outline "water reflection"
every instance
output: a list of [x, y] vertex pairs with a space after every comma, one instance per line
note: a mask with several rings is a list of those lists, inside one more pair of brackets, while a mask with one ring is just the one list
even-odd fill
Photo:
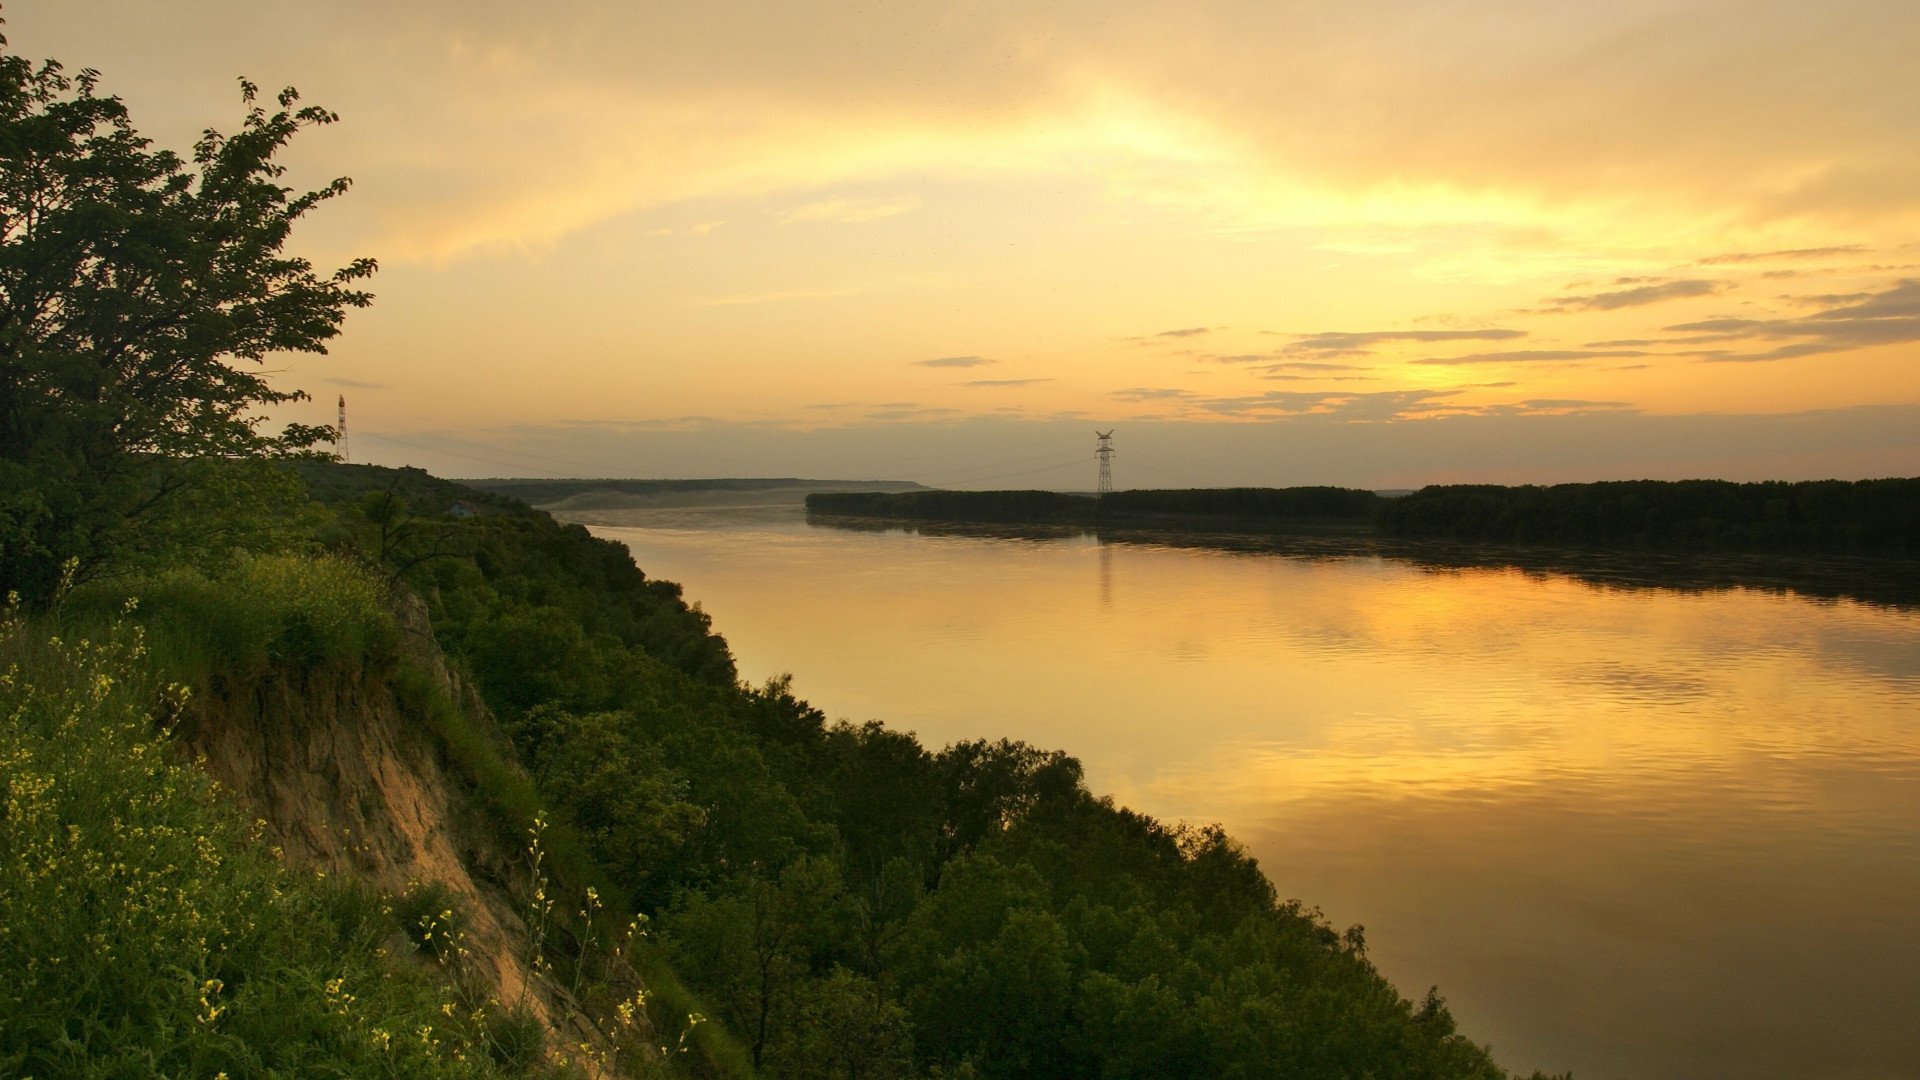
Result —
[[1283, 892], [1321, 906], [1336, 924], [1365, 923], [1374, 959], [1406, 994], [1440, 983], [1466, 1029], [1513, 1068], [1574, 1068], [1580, 1077], [1920, 1075], [1920, 1047], [1910, 1042], [1920, 994], [1920, 614], [1853, 601], [1813, 602], [1761, 588], [1649, 589], [1512, 567], [1444, 567], [1348, 549], [1279, 557], [1159, 544], [1118, 544], [1075, 533], [1020, 537], [836, 531], [756, 520], [749, 528], [597, 528], [629, 544], [649, 573], [683, 582], [732, 643], [745, 678], [793, 671], [796, 689], [833, 716], [916, 729], [927, 743], [1006, 735], [1075, 753], [1094, 787], [1161, 818], [1220, 821], [1246, 841]]

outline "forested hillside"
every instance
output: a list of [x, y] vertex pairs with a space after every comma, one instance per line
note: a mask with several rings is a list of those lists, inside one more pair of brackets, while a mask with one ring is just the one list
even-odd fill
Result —
[[1003, 741], [930, 748], [880, 725], [832, 725], [780, 685], [738, 686], [723, 643], [671, 585], [646, 579], [620, 547], [506, 502], [471, 499], [479, 514], [455, 520], [443, 512], [458, 491], [416, 473], [384, 480], [371, 469], [310, 468], [350, 536], [386, 523], [390, 563], [413, 563], [398, 576], [427, 599], [442, 645], [466, 661], [558, 821], [575, 829], [598, 873], [656, 926], [674, 966], [769, 1075], [903, 1075], [909, 1072], [1001, 1076], [1271, 1075], [1278, 1062], [1297, 1075], [1498, 1076], [1485, 1054], [1458, 1036], [1437, 997], [1413, 1006], [1372, 971], [1359, 931], [1339, 932], [1296, 904], [1280, 902], [1253, 862], [1217, 829], [1167, 826], [1114, 806], [1083, 788], [1078, 763], [1062, 752]]
[[[596, 1059], [629, 1074], [798, 1077], [1503, 1076], [1484, 1051], [1459, 1035], [1438, 996], [1408, 1002], [1366, 962], [1364, 938], [1278, 896], [1253, 862], [1216, 828], [1162, 825], [1088, 792], [1070, 755], [1006, 740], [932, 748], [879, 724], [831, 724], [782, 685], [740, 686], [724, 643], [671, 584], [648, 579], [621, 548], [513, 502], [411, 472], [313, 463], [250, 482], [265, 513], [237, 547], [133, 565], [67, 592], [53, 613], [15, 623], [15, 641], [86, 624], [95, 640], [142, 626], [187, 703], [246, 672], [388, 652], [392, 620], [367, 603], [389, 589], [420, 598], [449, 663], [478, 689], [497, 721], [479, 727], [422, 706], [441, 755], [517, 854], [502, 875], [540, 883], [524, 947], [533, 967], [599, 1031], [583, 1049], [548, 1044], [529, 1057], [521, 1020], [483, 1008], [458, 1026], [444, 1016], [421, 1050], [443, 1069], [528, 1073]], [[279, 933], [319, 935], [311, 947], [359, 939], [362, 971], [379, 971], [380, 925], [410, 929], [409, 950], [430, 961], [434, 935], [390, 921], [398, 896], [360, 914], [290, 923]], [[299, 1043], [308, 1028], [235, 1024], [222, 1058], [201, 1053], [181, 1061], [245, 1060], [247, 1039]], [[193, 803], [234, 868], [262, 860], [203, 794]], [[231, 963], [212, 977], [256, 1014], [272, 1002]], [[47, 1029], [0, 1018], [0, 1048], [19, 1056]], [[20, 818], [0, 826], [12, 861], [37, 857]], [[317, 583], [293, 596], [263, 585], [269, 567]], [[474, 915], [443, 890], [433, 919], [456, 927]], [[8, 686], [37, 685], [52, 668], [36, 658], [15, 667]], [[394, 1029], [361, 1007], [352, 1039]], [[45, 1001], [64, 1000], [54, 972], [28, 982]], [[636, 1053], [622, 1032], [644, 1030], [663, 1052]], [[435, 1000], [429, 964], [422, 990], [387, 1007]], [[81, 867], [66, 888], [111, 888]], [[316, 968], [314, 1006], [325, 1013], [329, 980]], [[41, 722], [36, 747], [73, 737]], [[17, 979], [30, 954], [0, 951]], [[67, 1051], [75, 1062], [96, 1052], [85, 1039]], [[7, 761], [12, 791], [22, 783], [18, 756]], [[115, 716], [139, 716], [141, 690]]]

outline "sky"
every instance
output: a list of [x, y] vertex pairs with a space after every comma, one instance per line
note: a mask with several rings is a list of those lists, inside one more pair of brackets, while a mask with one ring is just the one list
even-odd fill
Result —
[[155, 143], [184, 150], [202, 129], [239, 126], [239, 76], [338, 111], [341, 123], [303, 133], [286, 156], [290, 186], [352, 177], [352, 190], [305, 219], [293, 246], [325, 269], [364, 255], [379, 260], [373, 308], [352, 313], [328, 355], [272, 358], [275, 383], [313, 395], [284, 418], [327, 423], [346, 396], [352, 460], [422, 466], [446, 476], [794, 476], [905, 479], [945, 486], [1092, 488], [1094, 431], [1114, 430], [1116, 487], [1561, 481], [1709, 476], [1743, 480], [1920, 475], [1920, 3], [1900, 0], [1240, 0], [1001, 2], [505, 2], [17, 0], [4, 6], [9, 50], [95, 70]]

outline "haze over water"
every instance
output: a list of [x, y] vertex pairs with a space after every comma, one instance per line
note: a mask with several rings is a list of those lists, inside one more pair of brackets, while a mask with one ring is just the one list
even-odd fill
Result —
[[1371, 958], [1409, 998], [1438, 983], [1465, 1031], [1513, 1069], [1573, 1070], [1583, 1080], [1635, 1077], [1896, 1077], [1920, 1073], [1920, 750], [1920, 614], [1906, 610], [1745, 590], [1706, 592], [1607, 588], [1509, 570], [1438, 571], [1371, 557], [1310, 559], [1068, 539], [1041, 541], [833, 530], [762, 512], [749, 517], [632, 515], [643, 527], [595, 527], [630, 546], [648, 574], [677, 581], [713, 616], [750, 681], [791, 671], [796, 691], [836, 719], [882, 719], [936, 747], [957, 739], [1011, 737], [1076, 755], [1093, 790], [1166, 820], [1220, 821], [1252, 850], [1281, 893], [1321, 907], [1335, 927], [1365, 924]]

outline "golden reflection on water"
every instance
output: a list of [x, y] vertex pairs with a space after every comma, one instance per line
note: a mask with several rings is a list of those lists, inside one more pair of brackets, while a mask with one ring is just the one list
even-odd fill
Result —
[[1365, 923], [1374, 961], [1409, 996], [1439, 982], [1466, 1030], [1513, 1068], [1573, 1069], [1584, 1079], [1635, 1076], [1920, 1076], [1920, 1049], [1907, 1037], [1920, 1018], [1920, 619], [1914, 612], [1745, 591], [1624, 590], [1505, 570], [1438, 571], [1374, 558], [1305, 559], [1065, 540], [1029, 541], [848, 532], [764, 523], [748, 530], [597, 528], [629, 544], [649, 574], [683, 582], [731, 643], [746, 679], [792, 671], [797, 691], [837, 719], [883, 719], [935, 746], [963, 738], [1012, 736], [1079, 756], [1092, 788], [1167, 820], [1221, 821], [1255, 853], [1283, 893], [1319, 905], [1336, 924]]

